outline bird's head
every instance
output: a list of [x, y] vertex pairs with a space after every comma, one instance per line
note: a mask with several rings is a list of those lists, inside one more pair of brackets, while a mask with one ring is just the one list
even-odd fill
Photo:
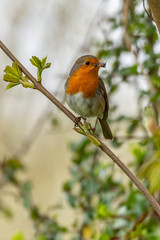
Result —
[[77, 59], [77, 60], [73, 66], [70, 73], [70, 76], [74, 74], [75, 71], [79, 70], [83, 72], [86, 72], [87, 73], [91, 71], [96, 71], [97, 73], [100, 67], [105, 67], [106, 65], [106, 63], [105, 62], [101, 62], [97, 57], [90, 55], [86, 55], [84, 56], [83, 56]]

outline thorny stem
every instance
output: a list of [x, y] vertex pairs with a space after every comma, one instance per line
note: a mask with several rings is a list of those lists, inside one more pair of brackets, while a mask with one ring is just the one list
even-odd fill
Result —
[[[102, 144], [98, 147], [109, 156], [120, 168], [129, 178], [137, 187], [148, 200], [151, 204], [159, 216], [160, 216], [160, 206], [154, 198], [149, 192], [134, 175], [125, 165], [106, 145], [98, 139], [97, 140]], [[66, 108], [50, 93], [49, 94], [48, 90], [43, 87], [28, 71], [18, 60], [0, 40], [0, 47], [12, 61], [14, 61], [18, 62], [19, 66], [22, 71], [30, 80], [34, 85], [36, 89], [43, 93], [48, 99], [52, 102], [67, 116], [74, 122], [75, 122], [76, 117]]]

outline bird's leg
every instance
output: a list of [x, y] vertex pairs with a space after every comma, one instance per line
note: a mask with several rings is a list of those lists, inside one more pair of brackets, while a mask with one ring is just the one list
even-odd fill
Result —
[[76, 117], [74, 121], [75, 125], [76, 128], [81, 120], [82, 118], [84, 121], [84, 125], [88, 130], [89, 132], [90, 130], [93, 135], [97, 124], [97, 120], [96, 118], [96, 123], [94, 128], [92, 128], [91, 124], [86, 121], [87, 119], [85, 117], [82, 116]]
[[80, 117], [76, 117], [74, 121], [76, 127], [77, 125], [78, 127], [78, 123], [82, 120], [80, 119], [83, 119], [85, 123], [86, 120], [87, 119], [82, 116], [78, 116]]
[[86, 119], [84, 119], [84, 124], [85, 126], [89, 131], [92, 130], [91, 124], [86, 121]]
[[96, 118], [96, 120], [94, 128], [91, 127], [90, 131], [91, 130], [92, 130], [94, 134], [94, 132], [95, 132], [98, 120], [98, 118]]
[[87, 123], [88, 127], [88, 129], [90, 132], [91, 130], [94, 135], [94, 133], [97, 125], [98, 119], [97, 117], [96, 120], [94, 128], [92, 127], [90, 123]]

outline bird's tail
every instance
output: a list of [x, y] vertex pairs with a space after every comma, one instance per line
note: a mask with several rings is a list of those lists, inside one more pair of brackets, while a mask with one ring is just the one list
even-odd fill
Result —
[[110, 128], [106, 120], [104, 119], [99, 119], [100, 124], [102, 129], [103, 135], [105, 139], [113, 140], [113, 136]]

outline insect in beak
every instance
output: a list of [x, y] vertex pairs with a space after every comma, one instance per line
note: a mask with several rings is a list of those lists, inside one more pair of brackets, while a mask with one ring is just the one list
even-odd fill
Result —
[[95, 64], [95, 66], [102, 67], [104, 68], [106, 65], [106, 63], [104, 62], [97, 62], [99, 63]]

